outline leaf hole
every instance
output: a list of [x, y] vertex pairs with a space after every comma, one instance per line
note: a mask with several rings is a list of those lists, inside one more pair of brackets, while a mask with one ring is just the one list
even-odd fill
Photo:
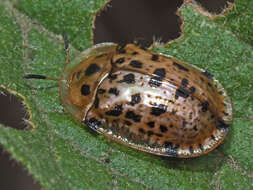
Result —
[[140, 0], [113, 0], [108, 2], [105, 7], [98, 12], [95, 18], [94, 24], [93, 35], [93, 40], [94, 44], [105, 42], [113, 42], [121, 44], [127, 43], [131, 43], [135, 42], [140, 45], [144, 47], [148, 47], [153, 44], [154, 41], [159, 42], [166, 43], [177, 38], [181, 35], [181, 31], [180, 27], [182, 23], [181, 19], [176, 13], [178, 8], [183, 4], [183, 0], [171, 1], [158, 0], [154, 1]]
[[28, 120], [30, 117], [28, 113], [27, 109], [24, 105], [23, 100], [19, 97], [6, 91], [7, 90], [0, 89], [0, 123], [8, 127], [19, 130], [26, 130], [31, 128], [26, 124], [24, 120]]
[[1, 184], [1, 189], [10, 189], [14, 190], [21, 189], [28, 189], [39, 190], [43, 188], [37, 183], [36, 182], [23, 166], [13, 159], [9, 153], [7, 152], [0, 146], [0, 166], [1, 170], [0, 174]]
[[220, 14], [224, 12], [229, 5], [230, 4], [234, 3], [234, 0], [194, 0], [197, 2], [205, 9], [209, 12], [212, 13], [216, 14]]

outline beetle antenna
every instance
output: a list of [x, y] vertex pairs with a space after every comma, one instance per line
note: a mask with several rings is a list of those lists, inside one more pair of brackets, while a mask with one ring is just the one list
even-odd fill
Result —
[[[61, 79], [48, 77], [42, 75], [28, 74], [23, 76], [25, 77], [23, 78], [28, 79], [37, 79], [52, 80], [58, 81]], [[65, 63], [68, 64], [69, 62], [69, 45], [66, 33], [64, 31], [63, 36], [63, 38], [65, 46]]]
[[63, 36], [65, 47], [65, 63], [68, 64], [69, 62], [69, 45], [67, 36], [65, 32], [64, 31]]
[[57, 78], [52, 78], [41, 75], [29, 74], [23, 76], [25, 77], [23, 78], [28, 79], [39, 79], [50, 80], [59, 81], [59, 79]]

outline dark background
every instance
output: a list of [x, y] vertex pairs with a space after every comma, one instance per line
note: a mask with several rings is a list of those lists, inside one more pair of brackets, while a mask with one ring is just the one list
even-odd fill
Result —
[[[178, 7], [182, 6], [183, 0], [166, 1], [162, 0], [154, 0], [150, 1], [144, 0], [113, 0], [105, 11], [100, 12], [97, 16], [95, 23], [94, 36], [94, 43], [98, 43], [107, 41], [111, 42], [122, 43], [136, 42], [143, 46], [147, 47], [151, 45], [154, 39], [162, 42], [166, 42], [178, 38], [181, 34], [180, 30], [181, 20], [175, 13]], [[30, 176], [24, 167], [11, 158], [10, 154], [8, 153], [0, 146], [0, 185], [1, 189], [22, 190], [34, 190], [41, 189], [41, 186]], [[20, 100], [14, 96], [4, 92], [4, 94], [0, 93], [0, 122], [6, 126], [14, 128], [17, 130], [27, 130], [23, 118], [29, 119]], [[228, 2], [233, 2], [233, 0], [198, 0], [198, 2], [209, 11], [215, 13], [220, 13]]]

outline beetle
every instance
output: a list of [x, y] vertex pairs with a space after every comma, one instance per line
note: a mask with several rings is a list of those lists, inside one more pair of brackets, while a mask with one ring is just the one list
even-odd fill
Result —
[[26, 79], [36, 79], [57, 80], [59, 83], [59, 89], [61, 101], [65, 109], [69, 113], [77, 120], [99, 133], [112, 140], [138, 150], [150, 153], [156, 155], [172, 157], [187, 158], [200, 156], [209, 152], [214, 149], [223, 141], [227, 134], [233, 119], [233, 112], [232, 101], [223, 87], [210, 73], [192, 65], [183, 62], [175, 58], [163, 54], [159, 54], [132, 44], [119, 45], [114, 43], [105, 43], [97, 44], [80, 53], [73, 61], [69, 62], [68, 43], [65, 34], [64, 38], [66, 53], [66, 65], [61, 75], [60, 79], [49, 78], [42, 75], [35, 75], [31, 74], [25, 75]]

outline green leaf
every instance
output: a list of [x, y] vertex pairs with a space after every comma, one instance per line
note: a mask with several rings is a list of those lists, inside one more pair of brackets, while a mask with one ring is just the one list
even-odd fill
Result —
[[59, 100], [58, 85], [51, 81], [28, 81], [23, 79], [24, 73], [43, 74], [54, 77], [59, 77], [64, 66], [64, 59], [63, 40], [59, 36], [64, 30], [68, 35], [72, 46], [71, 51], [72, 58], [80, 51], [92, 45], [91, 39], [92, 17], [106, 1], [102, 0], [34, 0], [24, 1], [4, 0], [0, 4], [0, 85], [6, 89], [22, 96], [31, 113], [32, 130], [19, 131], [0, 125], [0, 143], [12, 154], [14, 158], [21, 162], [42, 185], [46, 189], [167, 189], [253, 189], [253, 151], [252, 147], [253, 131], [253, 61], [252, 34], [253, 28], [252, 15], [253, 11], [252, 0], [238, 0], [233, 10], [223, 17], [212, 20], [198, 12], [190, 3], [185, 4], [179, 11], [184, 20], [183, 37], [164, 47], [155, 47], [154, 51], [166, 53], [210, 71], [224, 86], [232, 98], [234, 106], [234, 123], [224, 143], [215, 150], [208, 154], [199, 158], [189, 159], [181, 159], [163, 158], [136, 151], [110, 141], [102, 136], [93, 133], [73, 120], [64, 110]]

